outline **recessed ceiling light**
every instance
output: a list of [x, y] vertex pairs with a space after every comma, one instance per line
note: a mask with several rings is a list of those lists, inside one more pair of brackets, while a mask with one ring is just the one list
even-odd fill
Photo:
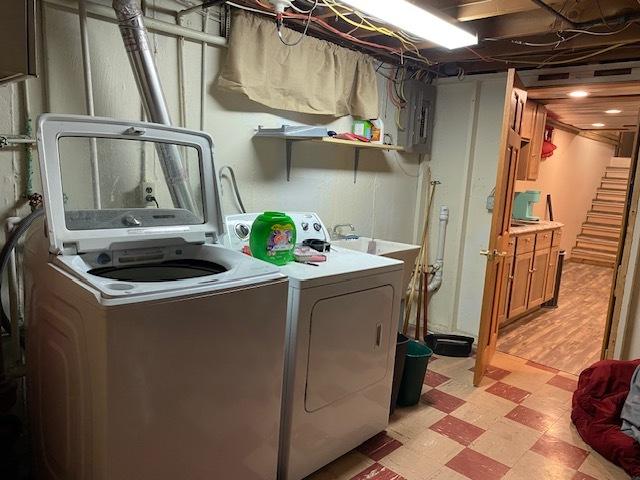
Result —
[[573, 91], [568, 94], [570, 97], [577, 98], [583, 98], [588, 96], [590, 94], [586, 91], [582, 90], [575, 90], [577, 91]]
[[622, 110], [618, 109], [609, 109], [604, 112], [607, 114], [617, 114], [622, 113]]
[[593, 123], [592, 126], [595, 127], [599, 127], [597, 128], [603, 127], [606, 125], [603, 123], [597, 122], [599, 123]]
[[449, 49], [453, 49], [478, 44], [477, 34], [471, 33], [458, 26], [454, 22], [440, 16], [436, 12], [432, 13], [425, 8], [413, 4], [406, 0], [343, 0], [344, 3], [363, 13], [370, 15], [411, 34], [438, 44]]

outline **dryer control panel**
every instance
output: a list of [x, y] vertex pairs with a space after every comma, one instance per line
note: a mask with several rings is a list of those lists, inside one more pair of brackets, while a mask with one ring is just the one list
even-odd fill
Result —
[[[234, 250], [242, 250], [243, 247], [249, 245], [251, 226], [260, 213], [249, 213], [226, 216], [226, 231], [224, 241], [225, 246]], [[305, 240], [312, 239], [316, 239], [330, 242], [330, 235], [324, 224], [316, 213], [310, 212], [286, 212], [286, 214], [292, 218], [296, 227], [296, 231], [297, 243], [301, 243]]]

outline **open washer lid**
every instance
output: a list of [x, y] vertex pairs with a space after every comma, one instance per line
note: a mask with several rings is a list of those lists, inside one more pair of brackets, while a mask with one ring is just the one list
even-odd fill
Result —
[[175, 241], [193, 243], [216, 242], [224, 227], [219, 198], [219, 187], [213, 162], [213, 140], [207, 133], [150, 123], [124, 121], [107, 118], [73, 115], [47, 114], [39, 117], [37, 138], [51, 252], [58, 254], [105, 250], [119, 246], [133, 248], [151, 240], [165, 244]]

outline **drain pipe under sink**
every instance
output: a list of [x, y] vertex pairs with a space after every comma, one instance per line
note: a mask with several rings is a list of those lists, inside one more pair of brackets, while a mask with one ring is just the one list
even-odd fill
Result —
[[436, 292], [441, 286], [443, 278], [444, 253], [446, 240], [446, 232], [449, 215], [449, 208], [446, 206], [441, 206], [439, 217], [439, 228], [436, 260], [433, 266], [434, 271], [434, 275], [428, 285], [427, 290], [428, 294]]

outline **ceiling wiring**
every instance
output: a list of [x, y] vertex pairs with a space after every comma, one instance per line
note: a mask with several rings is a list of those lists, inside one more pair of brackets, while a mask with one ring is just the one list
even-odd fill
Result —
[[[577, 33], [598, 36], [608, 36], [617, 34], [622, 32], [628, 29], [633, 24], [637, 23], [637, 20], [632, 20], [623, 27], [619, 29], [614, 31], [604, 32], [596, 32], [588, 30], [578, 29], [567, 29], [563, 31], [572, 33], [575, 32]], [[640, 0], [637, 1], [640, 3]]]
[[[347, 23], [353, 26], [357, 29], [362, 29], [366, 31], [375, 32], [397, 39], [402, 43], [403, 47], [414, 52], [417, 56], [428, 64], [433, 64], [428, 59], [421, 54], [417, 45], [407, 38], [404, 32], [397, 32], [385, 27], [375, 25], [368, 20], [363, 14], [356, 10], [338, 3], [334, 0], [322, 0], [323, 5], [330, 9], [333, 13]], [[349, 18], [337, 9], [341, 8], [359, 18], [361, 22], [357, 23]]]
[[[317, 16], [310, 16], [289, 12], [285, 12], [281, 15], [285, 18], [290, 18], [304, 20], [308, 20], [319, 25], [326, 30], [338, 36], [351, 42], [371, 48], [375, 50], [382, 50], [400, 57], [400, 63], [403, 64], [406, 57], [406, 59], [425, 64], [429, 66], [434, 64], [430, 61], [426, 57], [422, 56], [417, 46], [415, 51], [410, 54], [399, 47], [394, 47], [373, 42], [368, 41], [354, 36], [348, 33], [335, 28], [323, 19]], [[270, 12], [273, 12], [273, 8], [270, 4], [266, 4], [261, 0], [253, 0], [256, 4]], [[365, 19], [365, 24], [369, 21]]]
[[295, 12], [302, 14], [308, 14], [313, 12], [317, 7], [318, 2], [316, 0], [314, 4], [309, 10], [305, 10], [301, 9], [293, 4], [293, 1], [290, 6]]
[[230, 6], [238, 9], [260, 14], [275, 17], [276, 15], [275, 13], [263, 10], [242, 5], [229, 1], [225, 3]]
[[[501, 62], [507, 64], [514, 64], [533, 65], [539, 68], [540, 67], [550, 65], [562, 65], [587, 59], [599, 55], [626, 45], [630, 45], [638, 42], [632, 41], [627, 42], [623, 42], [609, 46], [605, 48], [583, 55], [569, 59], [554, 61], [548, 61], [549, 59], [540, 62], [514, 59], [505, 59], [488, 56], [483, 55], [471, 48], [467, 47], [469, 50], [485, 62]], [[553, 56], [557, 56], [559, 53]]]
[[277, 20], [277, 33], [280, 40], [284, 45], [291, 47], [299, 45], [303, 41], [307, 34], [310, 25], [313, 12], [317, 8], [318, 4], [318, 0], [315, 0], [314, 6], [307, 12], [308, 16], [306, 20], [305, 26], [303, 31], [295, 42], [289, 43], [285, 40], [282, 31], [282, 19], [278, 16], [276, 16]]
[[[363, 51], [386, 63], [385, 58], [396, 57], [388, 62], [394, 67], [378, 65], [376, 71], [386, 78], [390, 98], [399, 108], [403, 107], [402, 83], [406, 80], [413, 79], [429, 82], [440, 76], [456, 76], [462, 79], [468, 71], [489, 71], [485, 69], [470, 68], [465, 65], [478, 61], [470, 56], [456, 61], [450, 61], [443, 57], [438, 61], [431, 60], [426, 52], [431, 48], [430, 44], [405, 31], [384, 24], [384, 20], [367, 15], [338, 0], [305, 0], [305, 2], [292, 5], [280, 15], [284, 23], [291, 19], [300, 35], [294, 42], [290, 42], [290, 32], [278, 31], [279, 41], [288, 46], [298, 45], [308, 34], [321, 38], [329, 34], [336, 43]], [[570, 42], [583, 35], [606, 37], [617, 35], [640, 23], [640, 19], [632, 16], [620, 17], [619, 21], [606, 21], [602, 5], [598, 3], [602, 21], [575, 24], [575, 28], [564, 28], [558, 23], [557, 39], [543, 33], [535, 40], [536, 36], [520, 39], [483, 38], [482, 41], [501, 41], [539, 49], [549, 55], [544, 59], [543, 55], [535, 55], [534, 59], [526, 59], [524, 52], [499, 53], [485, 47], [486, 53], [467, 47], [474, 56], [486, 63], [496, 63], [536, 67], [571, 64], [595, 57], [637, 42], [628, 38], [612, 40], [602, 48], [592, 46], [590, 50]], [[226, 2], [227, 5], [265, 15], [276, 16], [273, 6], [266, 0], [237, 0]], [[564, 12], [570, 1], [565, 1], [559, 12]], [[190, 0], [176, 0], [183, 4], [190, 4]], [[387, 75], [379, 70], [394, 72]], [[622, 26], [612, 31], [613, 25]], [[309, 5], [309, 9], [299, 7]], [[357, 32], [367, 33], [360, 36]]]

